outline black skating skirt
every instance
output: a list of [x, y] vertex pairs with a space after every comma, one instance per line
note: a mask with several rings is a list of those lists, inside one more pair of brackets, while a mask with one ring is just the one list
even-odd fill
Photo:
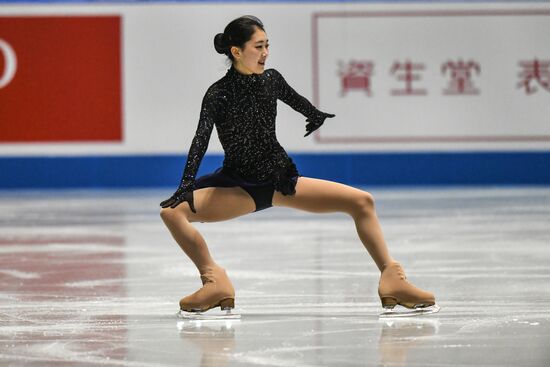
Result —
[[[272, 200], [274, 192], [274, 187], [272, 181], [267, 181], [259, 183], [250, 182], [245, 180], [233, 171], [225, 167], [221, 167], [214, 172], [200, 177], [195, 181], [195, 187], [198, 189], [209, 187], [241, 187], [251, 196], [255, 203], [256, 207], [256, 211], [258, 211], [272, 207]], [[293, 179], [296, 184], [298, 177], [294, 177]]]

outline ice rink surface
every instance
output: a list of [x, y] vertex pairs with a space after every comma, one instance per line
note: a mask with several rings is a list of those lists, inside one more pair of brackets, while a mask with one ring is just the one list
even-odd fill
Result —
[[442, 310], [437, 314], [408, 319], [379, 320], [377, 315], [382, 311], [377, 294], [379, 272], [357, 237], [352, 219], [342, 214], [311, 214], [284, 208], [273, 208], [227, 222], [197, 224], [218, 263], [226, 268], [236, 288], [236, 305], [243, 318], [239, 321], [201, 322], [177, 320], [178, 300], [201, 286], [197, 271], [169, 235], [158, 214], [158, 203], [169, 196], [171, 191], [78, 191], [0, 192], [0, 366], [72, 366], [77, 365], [158, 366], [550, 366], [550, 188], [462, 188], [432, 189], [407, 188], [398, 190], [373, 189], [380, 218], [392, 255], [403, 264], [409, 279], [418, 286], [433, 291]]

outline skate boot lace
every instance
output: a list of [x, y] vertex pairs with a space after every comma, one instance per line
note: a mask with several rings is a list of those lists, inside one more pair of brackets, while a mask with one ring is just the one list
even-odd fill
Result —
[[200, 275], [203, 286], [207, 284], [208, 283], [214, 283], [214, 278], [213, 273], [212, 271], [208, 271], [203, 274]]
[[406, 281], [408, 284], [409, 282], [404, 272], [404, 271], [400, 265], [398, 265], [397, 268], [397, 273], [401, 279]]
[[214, 276], [213, 278], [211, 274], [203, 274], [205, 275], [201, 275], [201, 279], [202, 283], [203, 286], [207, 284], [208, 283], [214, 283]]

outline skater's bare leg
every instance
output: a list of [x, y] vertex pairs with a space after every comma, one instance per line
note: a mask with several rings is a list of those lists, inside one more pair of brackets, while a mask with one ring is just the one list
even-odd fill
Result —
[[349, 214], [353, 219], [360, 239], [381, 272], [385, 265], [394, 262], [389, 253], [375, 209], [374, 200], [370, 193], [340, 183], [305, 177], [299, 177], [296, 187], [296, 194], [287, 196], [275, 191], [273, 199], [273, 205], [294, 208], [316, 213], [340, 212]]
[[405, 274], [400, 264], [396, 262], [389, 254], [376, 213], [373, 197], [367, 192], [345, 185], [333, 182], [303, 177], [299, 177], [296, 187], [296, 194], [291, 196], [285, 196], [277, 192], [273, 195], [273, 205], [290, 207], [318, 213], [337, 212], [347, 213], [352, 216], [360, 239], [382, 273], [380, 279], [378, 292], [384, 308], [393, 308], [397, 303], [409, 308], [422, 307], [427, 307], [435, 304], [435, 299], [433, 294], [418, 288], [407, 281]]
[[251, 197], [242, 189], [238, 187], [233, 188], [208, 188], [196, 190], [194, 194], [194, 203], [196, 214], [191, 211], [189, 205], [185, 202], [173, 209], [169, 208], [161, 209], [161, 216], [176, 241], [182, 249], [195, 264], [200, 273], [203, 285], [199, 290], [179, 300], [180, 310], [189, 312], [196, 311], [205, 311], [219, 306], [223, 309], [230, 309], [234, 308], [235, 291], [224, 269], [217, 265], [210, 254], [205, 240], [191, 224], [193, 222], [211, 222], [227, 220], [255, 211], [255, 204]]
[[175, 240], [181, 248], [193, 262], [202, 274], [205, 268], [211, 266], [216, 265], [208, 249], [206, 242], [202, 236], [191, 223], [196, 222], [212, 222], [228, 220], [255, 211], [255, 204], [252, 198], [240, 187], [233, 187], [231, 188], [205, 188], [194, 191], [194, 205], [197, 213], [193, 213], [186, 202], [182, 203], [175, 208], [162, 208], [160, 214], [162, 219], [170, 231]]

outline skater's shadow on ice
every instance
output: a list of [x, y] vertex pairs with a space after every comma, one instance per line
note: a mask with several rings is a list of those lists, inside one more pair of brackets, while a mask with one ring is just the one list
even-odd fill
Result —
[[177, 326], [181, 338], [194, 344], [202, 353], [200, 367], [209, 367], [213, 366], [220, 367], [228, 366], [231, 354], [235, 346], [235, 326], [240, 321], [228, 320], [209, 321], [209, 322], [196, 320], [192, 321], [186, 320], [177, 322]]
[[433, 336], [437, 334], [439, 330], [440, 321], [437, 319], [424, 319], [420, 318], [395, 319], [380, 321], [382, 325], [378, 348], [380, 357], [380, 366], [384, 366], [388, 365], [395, 366], [405, 366], [407, 361], [407, 356], [409, 349], [423, 343], [423, 338]]

